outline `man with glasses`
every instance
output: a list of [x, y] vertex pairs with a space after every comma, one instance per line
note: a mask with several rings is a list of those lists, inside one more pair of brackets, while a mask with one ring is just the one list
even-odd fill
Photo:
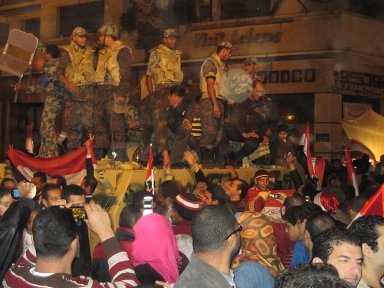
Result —
[[233, 214], [227, 208], [220, 206], [207, 206], [196, 213], [192, 223], [192, 234], [194, 255], [192, 254], [189, 264], [179, 278], [174, 288], [181, 287], [185, 288], [194, 287], [219, 288], [234, 287], [233, 273], [230, 267], [233, 258], [238, 255], [240, 248], [240, 232], [242, 228], [238, 223]]

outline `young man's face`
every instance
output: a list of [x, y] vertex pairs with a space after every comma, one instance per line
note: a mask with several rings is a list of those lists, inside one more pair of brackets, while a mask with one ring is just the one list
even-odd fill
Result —
[[262, 191], [268, 190], [269, 181], [269, 177], [267, 176], [262, 176], [255, 179], [256, 187]]
[[362, 272], [362, 268], [361, 268], [363, 256], [361, 247], [347, 243], [342, 243], [333, 247], [333, 251], [329, 256], [327, 263], [333, 265], [337, 270], [340, 278], [344, 279], [348, 282], [354, 287], [356, 287], [360, 280]]
[[163, 44], [169, 48], [170, 49], [174, 50], [176, 48], [177, 44], [177, 38], [173, 37], [167, 37], [163, 38]]
[[374, 264], [378, 266], [383, 268], [384, 266], [384, 226], [380, 226], [376, 228], [376, 229], [379, 236], [377, 240], [378, 244], [378, 250], [375, 252], [373, 252], [373, 256], [372, 260], [374, 261]]
[[57, 205], [57, 201], [61, 199], [61, 190], [59, 189], [53, 189], [48, 191], [48, 195], [47, 200], [43, 199], [43, 203], [46, 208], [49, 207]]
[[87, 44], [87, 39], [86, 35], [79, 35], [75, 34], [77, 35], [73, 36], [73, 41], [78, 45], [81, 47], [85, 47]]
[[288, 222], [286, 222], [287, 226], [286, 230], [288, 234], [290, 240], [294, 242], [300, 240], [300, 232], [299, 223], [297, 223], [294, 225]]
[[31, 180], [31, 181], [36, 187], [37, 192], [41, 191], [41, 190], [43, 187], [45, 183], [41, 181], [40, 177], [33, 177]]
[[286, 139], [288, 135], [288, 133], [284, 131], [280, 131], [278, 134], [279, 138], [283, 140], [287, 140]]

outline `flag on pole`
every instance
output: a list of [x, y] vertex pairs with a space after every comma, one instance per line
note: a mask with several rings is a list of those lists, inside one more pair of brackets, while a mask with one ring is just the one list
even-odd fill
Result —
[[326, 162], [324, 158], [320, 157], [312, 157], [311, 154], [310, 143], [310, 139], [309, 122], [307, 122], [306, 125], [304, 133], [301, 138], [300, 143], [303, 147], [303, 151], [306, 156], [307, 160], [307, 163], [308, 173], [310, 177], [315, 177], [320, 180], [318, 180], [318, 189], [321, 189], [324, 175], [325, 167]]
[[352, 161], [351, 153], [350, 151], [350, 147], [347, 145], [344, 150], [346, 163], [348, 176], [348, 184], [353, 185], [355, 192], [355, 193], [356, 198], [359, 194], [359, 192], [355, 174], [354, 167]]
[[152, 189], [152, 193], [154, 194], [154, 178], [153, 159], [153, 147], [151, 142], [149, 149], [149, 153], [147, 167], [146, 183], [147, 187], [148, 188]]
[[368, 215], [372, 216], [377, 215], [383, 217], [384, 217], [384, 183], [378, 190], [365, 204], [361, 210], [357, 214], [351, 222], [348, 227], [357, 219], [362, 216], [366, 216]]
[[[7, 156], [11, 162], [22, 175], [26, 179], [30, 182], [35, 172], [42, 172], [49, 176], [60, 175], [66, 178], [68, 184], [75, 184], [80, 185], [82, 180], [86, 175], [86, 157], [87, 153], [85, 146], [60, 156], [45, 158], [36, 157], [30, 156], [23, 152], [10, 147], [7, 151]], [[92, 163], [95, 165], [96, 161], [94, 157], [92, 143], [91, 146], [91, 155]]]

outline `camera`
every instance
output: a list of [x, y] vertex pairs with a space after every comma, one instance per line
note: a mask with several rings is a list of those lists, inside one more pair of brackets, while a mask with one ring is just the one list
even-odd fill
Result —
[[15, 199], [19, 199], [21, 197], [20, 192], [17, 188], [13, 188], [15, 189], [12, 189], [12, 198]]
[[143, 205], [144, 209], [143, 216], [153, 213], [153, 197], [151, 196], [145, 196], [143, 199]]
[[72, 206], [70, 209], [72, 210], [72, 214], [75, 220], [82, 220], [87, 219], [87, 215], [84, 207], [82, 206]]

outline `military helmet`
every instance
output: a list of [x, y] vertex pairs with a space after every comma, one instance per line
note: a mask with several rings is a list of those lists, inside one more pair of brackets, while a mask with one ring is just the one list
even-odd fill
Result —
[[119, 38], [119, 29], [117, 25], [113, 24], [104, 24], [97, 30], [98, 35], [111, 36], [117, 38]]

